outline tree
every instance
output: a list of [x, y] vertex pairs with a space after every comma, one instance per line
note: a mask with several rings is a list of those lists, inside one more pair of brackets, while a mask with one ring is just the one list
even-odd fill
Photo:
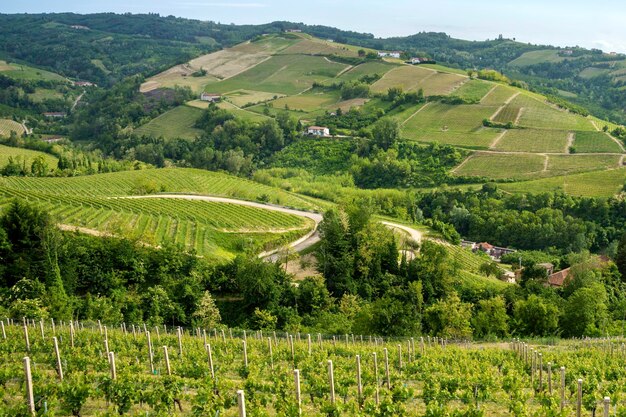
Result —
[[376, 122], [373, 128], [372, 133], [374, 144], [383, 150], [387, 150], [395, 145], [400, 136], [400, 127], [398, 122], [390, 118], [383, 118]]
[[221, 322], [221, 315], [209, 291], [205, 291], [193, 316], [196, 320], [196, 324], [206, 329], [216, 328]]
[[500, 296], [489, 299], [481, 300], [478, 303], [478, 309], [472, 321], [476, 336], [481, 337], [491, 336], [504, 337], [508, 336], [508, 318], [504, 298]]
[[39, 177], [43, 177], [47, 175], [49, 169], [45, 159], [42, 155], [35, 157], [31, 165], [31, 172], [33, 176]]
[[607, 295], [603, 286], [598, 283], [594, 283], [589, 287], [577, 289], [568, 299], [564, 309], [563, 317], [561, 323], [561, 327], [565, 336], [575, 337], [588, 336], [597, 337], [603, 335], [608, 322]]
[[333, 296], [340, 297], [345, 293], [354, 294], [356, 289], [352, 277], [352, 270], [354, 262], [354, 255], [351, 247], [350, 224], [347, 214], [342, 210], [331, 209], [325, 213], [323, 221], [319, 224], [319, 230], [321, 241], [317, 251], [318, 265], [318, 270], [324, 275], [328, 289]]
[[622, 276], [622, 279], [626, 281], [626, 231], [622, 236], [619, 243], [616, 256], [615, 258], [615, 262]]
[[526, 300], [521, 300], [515, 303], [514, 308], [514, 315], [516, 323], [516, 327], [524, 334], [534, 336], [545, 336], [555, 333], [558, 327], [560, 312], [559, 308], [551, 303], [547, 300], [532, 293]]
[[444, 299], [438, 301], [426, 309], [425, 314], [425, 321], [432, 334], [438, 336], [446, 338], [470, 338], [472, 335], [472, 329], [470, 323], [472, 315], [471, 308], [471, 304], [462, 302], [457, 293], [453, 291]]

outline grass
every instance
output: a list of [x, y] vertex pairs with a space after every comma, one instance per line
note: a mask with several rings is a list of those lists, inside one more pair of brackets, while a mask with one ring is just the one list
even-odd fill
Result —
[[512, 129], [507, 131], [505, 135], [500, 139], [495, 147], [496, 150], [506, 151], [535, 152], [539, 153], [543, 152], [560, 153], [564, 152], [567, 145], [568, 137], [569, 133], [567, 131], [547, 130], [521, 129]]
[[241, 109], [228, 102], [222, 101], [224, 102], [218, 103], [218, 107], [225, 109], [232, 113], [237, 118], [248, 121], [257, 122], [268, 120], [268, 117], [262, 114], [257, 113], [250, 111], [247, 109]]
[[622, 148], [604, 132], [581, 131], [575, 133], [575, 138], [574, 145], [576, 152], [583, 153], [605, 152], [612, 153], [622, 153]]
[[373, 61], [371, 62], [366, 62], [362, 64], [356, 66], [345, 72], [340, 76], [338, 78], [346, 81], [357, 80], [363, 76], [368, 75], [379, 74], [381, 77], [391, 70], [398, 66], [382, 61]]
[[407, 139], [425, 142], [437, 142], [479, 149], [488, 148], [490, 143], [496, 138], [499, 133], [498, 129], [487, 129], [482, 127], [482, 120], [490, 116], [495, 111], [494, 107], [478, 105], [450, 105], [439, 103], [431, 103], [408, 120], [402, 127], [402, 136]]
[[25, 80], [34, 80], [67, 82], [68, 80], [64, 77], [58, 74], [48, 71], [39, 69], [16, 63], [9, 63], [0, 60], [0, 73], [10, 78]]
[[171, 139], [180, 138], [192, 140], [201, 134], [202, 131], [193, 127], [195, 123], [202, 114], [202, 110], [191, 106], [181, 105], [159, 116], [147, 123], [134, 130], [134, 133], [141, 136], [162, 137], [165, 139]]
[[23, 134], [24, 130], [23, 126], [19, 123], [9, 119], [0, 119], [0, 136], [10, 136], [12, 131], [19, 135]]
[[523, 54], [519, 57], [509, 63], [508, 65], [521, 67], [522, 66], [528, 66], [537, 64], [542, 63], [557, 63], [562, 61], [567, 58], [559, 56], [557, 50], [550, 49], [548, 50], [530, 51]]
[[260, 91], [290, 95], [299, 93], [311, 87], [315, 81], [322, 81], [334, 77], [347, 67], [347, 65], [328, 61], [324, 57], [299, 55], [282, 55], [273, 57], [238, 75], [223, 81], [210, 83], [206, 86], [205, 90], [225, 93], [242, 89]]
[[237, 198], [255, 201], [267, 197], [270, 203], [304, 209], [317, 210], [322, 203], [269, 186], [263, 185], [256, 182], [225, 174], [197, 169], [179, 168], [167, 168], [136, 171], [130, 171], [66, 178], [32, 178], [6, 177], [0, 178], [0, 188], [9, 188], [50, 194], [75, 195], [98, 197], [112, 197], [125, 196], [137, 194], [137, 190], [148, 187], [157, 190], [173, 193], [183, 193], [212, 195]]
[[469, 100], [481, 101], [486, 94], [494, 88], [494, 84], [493, 84], [480, 80], [473, 79], [465, 83], [456, 90], [453, 95], [460, 97], [464, 99]]
[[468, 176], [487, 177], [495, 179], [520, 179], [529, 178], [541, 174], [544, 167], [545, 157], [539, 155], [525, 154], [521, 155], [509, 154], [479, 154], [471, 156], [453, 173], [458, 176]]
[[554, 108], [549, 105], [526, 94], [522, 93], [512, 100], [508, 106], [520, 108], [523, 108], [519, 121], [519, 125], [524, 127], [544, 129], [591, 131], [595, 130], [594, 126], [590, 123], [589, 119], [567, 111]]
[[274, 93], [269, 93], [261, 91], [245, 90], [238, 90], [229, 93], [226, 97], [227, 100], [232, 103], [238, 107], [242, 107], [272, 100], [281, 96]]
[[28, 97], [35, 102], [42, 102], [46, 100], [63, 100], [65, 95], [53, 89], [49, 89], [37, 88], [34, 93], [28, 94]]
[[504, 105], [506, 101], [516, 94], [516, 90], [510, 87], [502, 85], [496, 85], [498, 86], [482, 98], [481, 103], [482, 105], [491, 106], [499, 106]]
[[548, 166], [548, 171], [553, 175], [562, 175], [579, 172], [599, 170], [604, 170], [618, 167], [621, 156], [617, 155], [550, 155]]
[[14, 159], [19, 157], [29, 168], [34, 159], [38, 157], [43, 157], [49, 168], [56, 168], [58, 161], [56, 157], [47, 153], [31, 150], [0, 145], [0, 168], [4, 167], [9, 161], [9, 157]]
[[303, 111], [308, 113], [318, 110], [321, 108], [331, 108], [337, 104], [339, 100], [339, 94], [335, 91], [330, 91], [326, 92], [322, 91], [310, 91], [304, 94], [280, 98], [271, 102], [272, 106], [278, 108], [285, 108], [286, 105], [289, 109]]
[[595, 172], [590, 172], [564, 176], [560, 176], [523, 182], [503, 184], [498, 185], [502, 190], [514, 193], [528, 193], [561, 192], [576, 196], [606, 198], [613, 196], [624, 190], [624, 186], [626, 182], [626, 168]]

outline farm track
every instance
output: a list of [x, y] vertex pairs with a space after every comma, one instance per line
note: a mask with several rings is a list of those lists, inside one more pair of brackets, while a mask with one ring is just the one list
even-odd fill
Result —
[[[626, 149], [621, 141], [614, 137], [608, 132], [604, 132], [607, 136], [619, 146], [622, 151], [622, 152], [626, 152]], [[598, 132], [602, 131], [601, 130], [598, 126], [594, 120], [590, 120], [591, 123]]]
[[509, 130], [505, 130], [495, 138], [492, 142], [489, 147], [489, 149], [495, 149], [495, 148], [500, 141], [506, 134], [508, 131]]
[[403, 126], [416, 115], [426, 108], [426, 107], [430, 105], [431, 102], [427, 102], [410, 116], [403, 122], [402, 121], [401, 126]]
[[568, 134], [567, 141], [565, 148], [564, 153], [568, 154], [571, 147], [572, 147], [574, 143], [575, 135], [573, 132], [569, 132]]
[[491, 93], [497, 89], [498, 85], [499, 84], [495, 84], [481, 99], [479, 102], [479, 104], [483, 104], [483, 102]]
[[549, 155], [545, 155], [544, 165], [543, 170], [543, 172], [547, 172], [549, 167]]

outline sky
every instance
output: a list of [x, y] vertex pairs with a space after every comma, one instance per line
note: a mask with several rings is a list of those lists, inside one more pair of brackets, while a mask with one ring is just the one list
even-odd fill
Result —
[[598, 0], [594, 2], [577, 0], [526, 0], [513, 2], [509, 0], [438, 0], [434, 1], [412, 0], [195, 0], [111, 0], [104, 1], [75, 0], [0, 0], [0, 13], [74, 12], [79, 13], [110, 12], [155, 13], [226, 23], [257, 24], [281, 20], [333, 26], [342, 29], [370, 33], [378, 37], [404, 36], [423, 31], [445, 32], [456, 38], [475, 40], [493, 39], [500, 34], [518, 41], [559, 46], [579, 46], [626, 53], [626, 3], [622, 0]]

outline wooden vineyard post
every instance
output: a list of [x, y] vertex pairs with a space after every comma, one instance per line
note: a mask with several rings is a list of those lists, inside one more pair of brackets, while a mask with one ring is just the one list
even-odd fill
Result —
[[311, 335], [309, 334], [307, 334], [308, 353], [308, 354], [310, 357], [312, 352], [311, 339]]
[[165, 364], [166, 362], [166, 367], [167, 375], [171, 375], [171, 367], [169, 359], [168, 351], [168, 347], [163, 345]]
[[36, 412], [35, 407], [32, 376], [31, 370], [30, 359], [28, 356], [23, 358], [25, 376], [26, 388], [26, 396], [28, 407], [30, 414], [34, 416]]
[[3, 339], [5, 340], [7, 339], [6, 334], [4, 323], [3, 321], [0, 321], [0, 323], [2, 330]]
[[565, 367], [561, 367], [560, 369], [561, 383], [560, 392], [561, 402], [561, 406], [560, 408], [562, 413], [565, 403]]
[[25, 318], [24, 321], [23, 327], [25, 342], [26, 350], [29, 351], [30, 351], [30, 345], [29, 338], [28, 329]]
[[179, 356], [181, 357], [183, 356], [182, 337], [182, 332], [181, 327], [178, 327], [177, 330], [178, 337], [179, 351]]
[[334, 379], [333, 364], [332, 360], [328, 360], [327, 365], [328, 363], [328, 373], [330, 392], [330, 400], [331, 404], [335, 405], [335, 386]]
[[552, 373], [551, 366], [552, 366], [551, 362], [548, 362], [547, 366], [548, 376], [547, 375], [548, 381], [548, 391], [551, 396], [552, 394]]
[[543, 374], [542, 357], [542, 353], [538, 353], [539, 367], [539, 390], [540, 392], [543, 391]]
[[379, 385], [378, 368], [377, 355], [375, 351], [373, 354], [374, 367], [375, 385], [376, 383], [375, 396], [376, 404], [379, 405], [379, 399], [380, 401], [379, 394]]
[[56, 336], [56, 333], [55, 322], [53, 318], [51, 318], [51, 324], [53, 335]]
[[268, 344], [270, 359], [271, 368], [273, 371], [274, 367], [273, 355], [272, 344], [272, 338], [270, 337], [268, 337]]
[[387, 389], [390, 389], [390, 376], [389, 365], [388, 352], [387, 348], [384, 348], [385, 363], [385, 367], [386, 379]]
[[301, 403], [301, 397], [300, 376], [300, 372], [297, 368], [296, 370], [295, 368], [294, 373], [295, 393], [297, 405], [298, 405], [298, 414], [302, 414]]
[[610, 409], [610, 397], [604, 397], [603, 403], [604, 407], [603, 417], [609, 417]]
[[289, 335], [290, 347], [291, 349], [292, 361], [296, 362], [295, 361], [295, 353], [294, 342], [293, 335]]
[[416, 356], [415, 351], [415, 344], [414, 339], [412, 336], [410, 340], [411, 342], [411, 347], [412, 357], [412, 361], [414, 361]]
[[421, 354], [424, 355], [425, 352], [424, 339], [423, 337], [420, 337], [421, 350]]
[[58, 375], [60, 380], [63, 381], [63, 374], [62, 365], [59, 348], [58, 345], [58, 341], [56, 337], [53, 337], [53, 342], [54, 346], [57, 365], [57, 369]]
[[157, 326], [155, 326], [156, 333], [157, 335], [157, 339], [160, 344], [160, 334], [159, 327]]
[[356, 373], [357, 389], [359, 405], [361, 403], [363, 391], [362, 387], [361, 374], [361, 360], [360, 355], [356, 355]]
[[40, 319], [40, 329], [42, 340], [45, 340], [44, 326], [44, 322], [43, 319]]
[[402, 360], [402, 345], [400, 344], [398, 344], [398, 366], [400, 371], [401, 371], [403, 367]]
[[242, 390], [238, 390], [237, 393], [238, 408], [239, 412], [239, 417], [246, 417], [245, 398], [244, 391]]
[[577, 384], [577, 394], [576, 413], [576, 417], [581, 417], [582, 405], [582, 379], [578, 379]]
[[243, 357], [244, 365], [247, 369], [248, 365], [247, 346], [246, 340], [244, 340], [242, 341], [243, 349]]
[[150, 368], [151, 374], [154, 374], [154, 359], [153, 348], [151, 340], [151, 336], [149, 331], [146, 331], [146, 334], [149, 352], [149, 356]]
[[109, 352], [109, 357], [110, 367], [111, 377], [114, 381], [116, 378], [116, 373], [115, 356], [114, 352]]
[[207, 343], [206, 347], [208, 356], [209, 365], [211, 374], [211, 378], [214, 380], [215, 379], [214, 368], [213, 360], [212, 355], [211, 345]]
[[535, 363], [536, 356], [535, 352], [532, 348], [531, 351], [531, 388], [534, 392], [534, 384], [536, 361]]
[[74, 348], [74, 328], [73, 321], [70, 321], [70, 331], [71, 347]]
[[98, 324], [100, 333], [102, 336], [103, 332], [103, 326], [102, 328], [101, 320], [98, 320]]

